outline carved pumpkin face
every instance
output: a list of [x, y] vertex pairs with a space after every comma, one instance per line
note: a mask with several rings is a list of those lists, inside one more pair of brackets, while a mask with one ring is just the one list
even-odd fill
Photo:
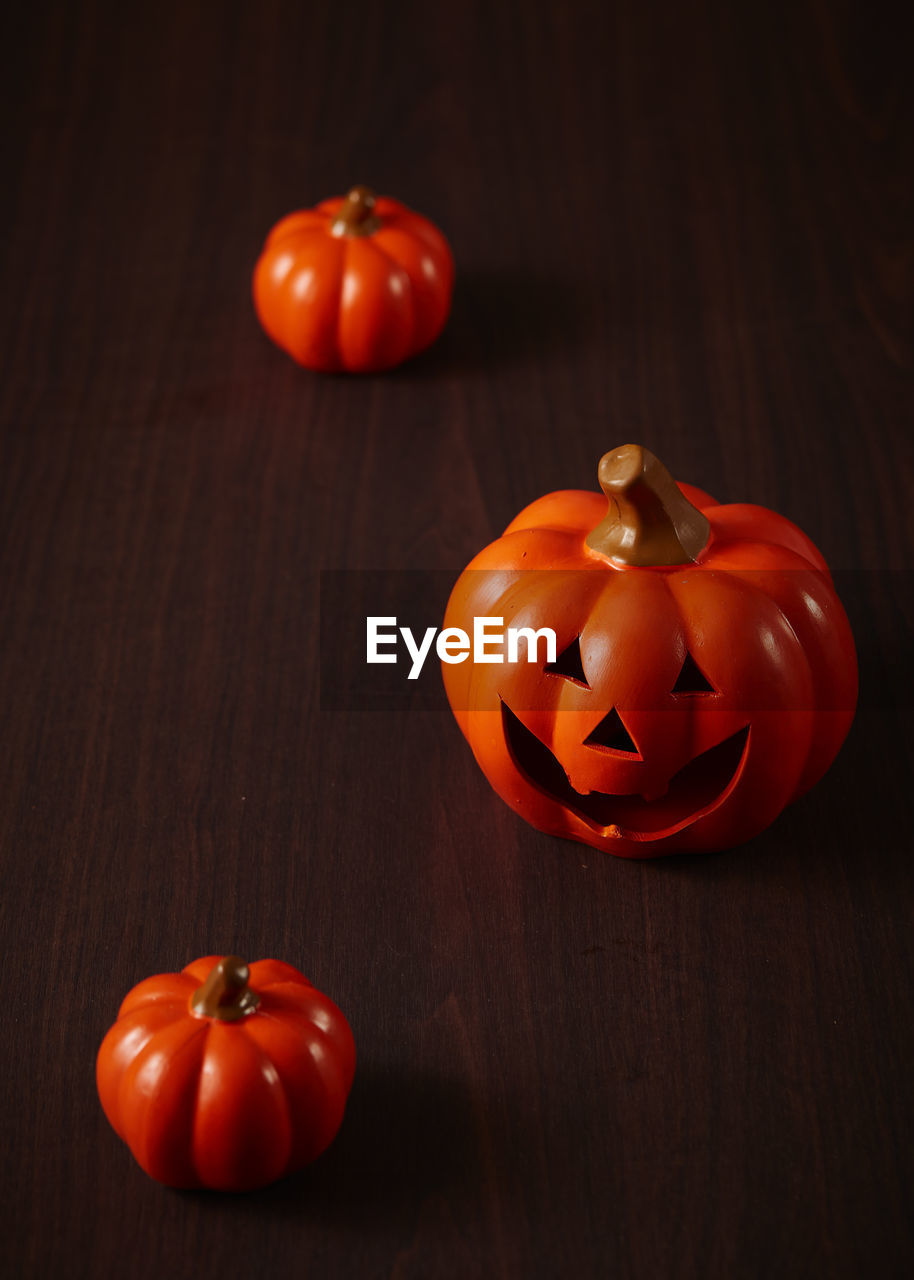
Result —
[[[666, 506], [684, 502], [701, 520], [691, 540], [702, 542], [694, 559], [675, 564], [629, 564], [591, 546], [606, 506], [596, 494], [551, 494], [529, 507], [461, 576], [449, 602], [445, 625], [472, 628], [473, 616], [503, 616], [507, 626], [555, 629], [558, 651], [554, 662], [445, 665], [444, 676], [451, 707], [485, 774], [502, 797], [536, 827], [630, 857], [731, 846], [757, 833], [825, 771], [850, 725], [856, 691], [856, 666], [849, 628], [820, 555], [792, 524], [758, 508], [721, 507], [699, 491], [674, 486]], [[617, 531], [626, 498], [612, 493], [610, 522]], [[666, 514], [650, 485], [642, 509]], [[639, 449], [639, 479], [648, 467]]]

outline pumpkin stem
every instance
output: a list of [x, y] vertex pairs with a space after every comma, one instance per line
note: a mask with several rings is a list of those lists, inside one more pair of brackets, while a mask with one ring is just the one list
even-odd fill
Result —
[[358, 185], [351, 188], [339, 210], [331, 228], [331, 233], [335, 236], [363, 236], [372, 234], [380, 225], [380, 220], [374, 213], [376, 198], [375, 193], [366, 186]]
[[598, 478], [609, 504], [607, 515], [602, 522], [587, 535], [586, 545], [597, 554], [619, 563], [634, 566], [659, 566], [689, 563], [697, 559], [709, 540], [710, 526], [708, 518], [687, 500], [666, 468], [649, 450], [637, 445], [628, 444], [605, 454], [599, 463]]
[[190, 1004], [192, 1012], [201, 1017], [208, 1017], [223, 1021], [234, 1021], [253, 1011], [259, 1004], [259, 997], [248, 985], [250, 974], [249, 966], [237, 956], [227, 956], [214, 966], [206, 980], [193, 994]]

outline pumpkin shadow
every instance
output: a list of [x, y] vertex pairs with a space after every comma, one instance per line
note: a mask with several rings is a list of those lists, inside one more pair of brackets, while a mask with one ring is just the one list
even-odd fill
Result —
[[495, 267], [463, 270], [458, 274], [450, 318], [441, 336], [428, 350], [384, 376], [412, 380], [475, 372], [534, 361], [576, 344], [587, 327], [586, 301], [580, 289], [571, 281], [522, 271]]
[[341, 1130], [329, 1149], [310, 1166], [266, 1188], [232, 1199], [232, 1211], [304, 1220], [345, 1222], [347, 1229], [397, 1217], [408, 1206], [431, 1194], [450, 1195], [479, 1181], [481, 1174], [474, 1134], [474, 1103], [464, 1082], [414, 1070], [358, 1068]]

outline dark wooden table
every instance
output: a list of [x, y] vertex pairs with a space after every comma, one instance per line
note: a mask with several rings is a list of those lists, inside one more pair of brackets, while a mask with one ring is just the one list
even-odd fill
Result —
[[[4, 1273], [13, 1276], [643, 1277], [906, 1276], [912, 1273], [912, 559], [910, 76], [905, 45], [887, 17], [837, 4], [456, 3], [125, 5], [27, 5], [5, 33], [1, 322], [2, 500], [2, 976]], [[859, 642], [862, 698], [851, 737], [825, 781], [751, 844], [714, 856], [629, 863], [530, 830], [492, 794], [453, 723], [435, 670], [389, 698], [371, 696], [364, 669], [338, 672], [320, 601], [366, 590], [367, 570], [439, 607], [457, 571], [533, 497], [557, 487], [593, 487], [600, 453], [631, 438], [649, 444], [676, 473], [717, 495], [777, 507], [809, 532], [832, 563]], [[339, 1140], [312, 1168], [261, 1193], [237, 1197], [169, 1191], [146, 1178], [108, 1126], [96, 1099], [93, 1057], [123, 995], [136, 981], [220, 949], [292, 961], [348, 1013], [360, 1049], [357, 1078]], [[298, 369], [261, 334], [248, 297], [251, 268], [272, 222], [357, 180], [372, 183], [437, 220], [452, 241], [460, 273], [450, 325], [435, 349], [388, 377], [321, 377]]]

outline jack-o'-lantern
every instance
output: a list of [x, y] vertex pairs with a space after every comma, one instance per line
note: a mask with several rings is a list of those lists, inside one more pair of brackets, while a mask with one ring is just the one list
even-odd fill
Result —
[[[464, 571], [451, 594], [444, 625], [472, 631], [475, 617], [501, 618], [505, 628], [528, 629], [516, 662], [449, 659], [441, 665], [450, 706], [485, 775], [501, 797], [534, 827], [631, 858], [729, 847], [756, 835], [825, 773], [847, 734], [857, 698], [857, 666], [851, 631], [824, 559], [806, 536], [788, 520], [757, 505], [721, 505], [701, 490], [677, 482], [648, 450], [628, 444], [603, 456], [598, 472], [603, 494], [569, 490], [550, 494], [529, 505]], [[555, 632], [555, 656], [544, 655], [544, 627]]]

